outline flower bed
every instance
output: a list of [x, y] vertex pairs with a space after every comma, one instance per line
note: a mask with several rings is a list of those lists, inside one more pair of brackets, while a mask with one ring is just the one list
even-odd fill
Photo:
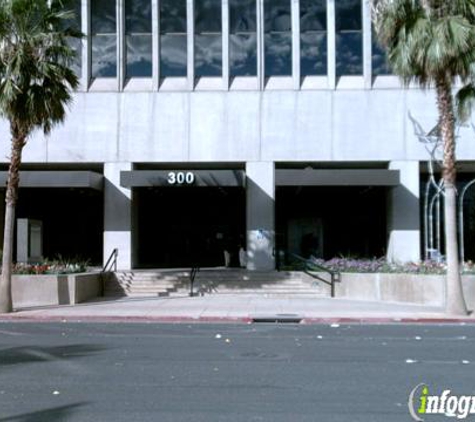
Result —
[[59, 260], [55, 261], [46, 261], [42, 263], [31, 264], [17, 263], [13, 266], [13, 274], [24, 275], [34, 275], [57, 274], [73, 274], [86, 272], [88, 263], [87, 261], [81, 261], [71, 262]]

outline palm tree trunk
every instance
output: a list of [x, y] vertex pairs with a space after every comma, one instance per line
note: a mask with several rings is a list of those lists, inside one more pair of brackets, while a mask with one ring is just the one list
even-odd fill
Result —
[[444, 151], [443, 162], [443, 175], [445, 196], [444, 205], [445, 233], [445, 242], [447, 266], [446, 287], [446, 313], [456, 315], [467, 315], [467, 309], [463, 293], [459, 265], [456, 216], [456, 170], [455, 141], [455, 121], [453, 107], [453, 99], [451, 89], [451, 84], [445, 76], [436, 81], [437, 100]]
[[0, 282], [0, 313], [5, 313], [13, 311], [11, 281], [13, 254], [14, 226], [15, 220], [15, 209], [17, 200], [19, 181], [19, 169], [21, 162], [21, 157], [23, 148], [26, 142], [26, 136], [21, 134], [16, 125], [12, 125], [11, 129], [12, 135], [12, 142], [10, 164], [6, 194], [5, 224], [4, 231], [2, 265], [2, 270]]

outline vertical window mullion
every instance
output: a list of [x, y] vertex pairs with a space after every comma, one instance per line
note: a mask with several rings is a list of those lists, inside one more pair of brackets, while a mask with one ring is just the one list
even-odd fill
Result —
[[161, 55], [160, 34], [160, 12], [159, 7], [158, 0], [152, 0], [152, 87], [153, 91], [158, 91], [160, 83], [160, 59]]
[[90, 0], [81, 0], [81, 13], [82, 17], [81, 26], [81, 31], [85, 36], [82, 40], [82, 70], [81, 83], [84, 90], [88, 89], [91, 79], [91, 35], [91, 21]]
[[335, 7], [335, 0], [327, 0], [327, 55], [328, 77], [328, 89], [335, 89], [336, 85], [336, 30]]
[[230, 48], [229, 43], [230, 33], [229, 10], [229, 4], [228, 0], [222, 0], [222, 64], [222, 68], [223, 88], [228, 91], [230, 81], [229, 77], [230, 71]]
[[257, 35], [257, 63], [258, 85], [260, 90], [264, 90], [265, 80], [265, 62], [264, 39], [265, 35], [264, 14], [264, 0], [257, 0], [256, 9], [257, 17], [256, 15], [257, 23], [256, 27]]
[[126, 42], [125, 19], [125, 0], [116, 0], [117, 26], [116, 24], [117, 38], [118, 41], [117, 46], [118, 79], [118, 90], [122, 91], [125, 85], [126, 65], [127, 56], [126, 53]]
[[194, 91], [195, 81], [195, 71], [194, 67], [195, 63], [194, 40], [195, 29], [194, 18], [195, 13], [194, 10], [195, 9], [194, 0], [187, 0], [187, 69], [188, 87], [190, 91]]
[[371, 30], [372, 26], [371, 21], [371, 9], [368, 1], [362, 1], [362, 13], [363, 45], [363, 67], [364, 85], [366, 89], [371, 89], [372, 83], [372, 35]]
[[295, 91], [300, 89], [301, 74], [300, 63], [300, 8], [299, 0], [292, 0], [291, 7], [291, 16], [292, 26], [291, 30], [292, 46], [292, 67], [293, 87]]

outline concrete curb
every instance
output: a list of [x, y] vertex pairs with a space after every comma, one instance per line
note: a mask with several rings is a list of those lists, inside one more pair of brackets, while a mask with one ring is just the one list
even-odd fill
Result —
[[[130, 323], [187, 324], [193, 323], [202, 324], [249, 324], [253, 323], [253, 317], [249, 316], [241, 317], [201, 317], [179, 316], [97, 316], [42, 316], [44, 315], [33, 316], [7, 315], [0, 315], [0, 323], [14, 322], [33, 323], [49, 323], [53, 322], [74, 323]], [[435, 318], [425, 317], [419, 318], [415, 317], [332, 317], [310, 318], [303, 317], [300, 324], [307, 325], [350, 324], [374, 324], [378, 325], [419, 324], [466, 324], [470, 325], [475, 324], [475, 318], [433, 317]], [[282, 324], [289, 324], [289, 322], [283, 322]]]

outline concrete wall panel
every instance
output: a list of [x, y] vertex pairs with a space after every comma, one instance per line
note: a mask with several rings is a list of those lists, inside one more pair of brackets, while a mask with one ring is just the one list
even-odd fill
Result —
[[[25, 150], [25, 162], [134, 162], [241, 161], [370, 161], [427, 160], [428, 154], [416, 135], [417, 124], [425, 133], [433, 128], [437, 120], [434, 92], [416, 90], [383, 89], [378, 90], [210, 92], [177, 92], [77, 93], [71, 110], [64, 125], [57, 127], [47, 139], [39, 132], [32, 136]], [[460, 131], [458, 154], [458, 160], [475, 159], [475, 131], [469, 125]], [[4, 120], [0, 126], [0, 135], [4, 141], [0, 149], [2, 162], [7, 162], [9, 154], [9, 126]], [[409, 111], [416, 121], [415, 126], [409, 117]]]
[[47, 139], [47, 162], [95, 162], [114, 161], [118, 159], [118, 144], [120, 95], [112, 93], [77, 93], [74, 98], [74, 102], [64, 124], [54, 129]]

